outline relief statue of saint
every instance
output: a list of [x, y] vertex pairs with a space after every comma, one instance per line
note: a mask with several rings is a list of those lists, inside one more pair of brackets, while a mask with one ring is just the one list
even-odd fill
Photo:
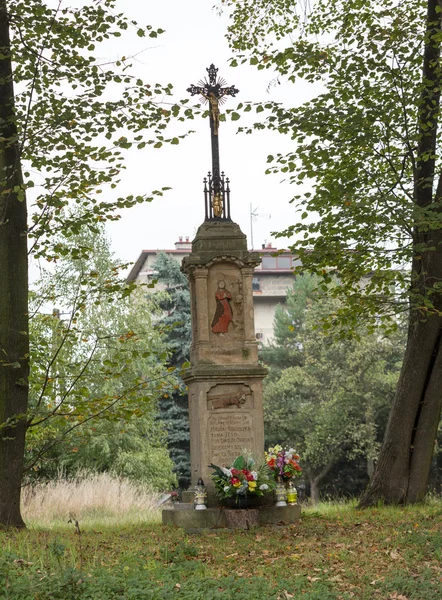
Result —
[[212, 323], [212, 331], [215, 333], [226, 333], [228, 329], [229, 324], [232, 320], [233, 316], [230, 301], [232, 297], [231, 293], [225, 288], [225, 282], [221, 279], [218, 283], [218, 288], [215, 294], [216, 300], [217, 301], [215, 314]]

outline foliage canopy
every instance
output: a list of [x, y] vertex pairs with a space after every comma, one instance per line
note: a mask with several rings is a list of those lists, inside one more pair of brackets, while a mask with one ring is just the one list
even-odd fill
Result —
[[[282, 174], [285, 180], [299, 188], [293, 199], [297, 209], [296, 222], [280, 234], [294, 237], [293, 250], [301, 258], [302, 268], [318, 274], [328, 284], [330, 267], [339, 271], [341, 286], [330, 288], [333, 294], [345, 299], [345, 305], [334, 318], [342, 316], [351, 327], [363, 316], [387, 322], [391, 316], [408, 308], [408, 302], [426, 313], [436, 310], [432, 296], [438, 291], [429, 287], [423, 291], [410, 289], [410, 263], [414, 254], [431, 250], [431, 241], [413, 247], [413, 230], [431, 231], [440, 227], [438, 204], [417, 206], [414, 200], [416, 166], [429, 158], [418, 153], [423, 115], [419, 115], [425, 95], [427, 82], [422, 82], [422, 48], [426, 34], [425, 3], [415, 0], [407, 0], [399, 7], [395, 0], [348, 1], [318, 0], [310, 9], [297, 1], [257, 2], [246, 1], [234, 4], [228, 39], [235, 53], [232, 65], [248, 62], [258, 68], [271, 70], [277, 83], [298, 83], [302, 80], [320, 86], [320, 93], [300, 106], [285, 107], [270, 101], [263, 104], [246, 104], [243, 110], [261, 112], [266, 117], [253, 125], [255, 129], [270, 128], [293, 139], [293, 151], [268, 157], [268, 173]], [[436, 157], [435, 172], [442, 170]], [[361, 288], [360, 281], [368, 276], [366, 285]]]

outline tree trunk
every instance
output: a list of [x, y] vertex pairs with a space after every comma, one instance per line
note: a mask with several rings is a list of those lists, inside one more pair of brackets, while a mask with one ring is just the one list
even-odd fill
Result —
[[391, 503], [415, 502], [422, 499], [425, 494], [441, 408], [442, 394], [442, 362], [441, 341], [442, 317], [434, 316], [426, 321], [417, 319], [410, 327], [407, 348], [395, 398], [392, 407], [380, 455], [370, 485], [361, 500], [361, 506], [373, 505], [380, 501]]
[[317, 505], [319, 502], [319, 482], [318, 478], [311, 478], [309, 479], [310, 487], [310, 500], [313, 505]]
[[319, 485], [323, 478], [326, 476], [337, 461], [339, 457], [337, 456], [331, 460], [324, 467], [320, 472], [315, 474], [306, 470], [305, 471], [309, 481], [310, 487], [310, 500], [312, 504], [319, 504]]
[[[442, 232], [439, 225], [441, 216], [440, 205], [442, 198], [442, 176], [439, 181], [434, 199], [433, 194], [435, 171], [436, 143], [440, 104], [441, 67], [440, 62], [442, 0], [428, 0], [427, 28], [423, 64], [423, 81], [418, 116], [419, 140], [414, 178], [415, 182], [414, 199], [416, 207], [416, 224], [413, 236], [414, 253], [411, 276], [410, 301], [410, 322], [405, 356], [380, 455], [373, 477], [360, 503], [362, 507], [375, 504], [380, 501], [387, 503], [415, 502], [423, 499], [425, 495], [442, 403], [442, 302], [439, 287], [442, 277]], [[418, 222], [422, 218], [423, 226]]]
[[[367, 474], [370, 481], [372, 477], [374, 472], [374, 461], [376, 441], [376, 433], [375, 412], [373, 403], [373, 399], [369, 399], [365, 411], [365, 421], [368, 439], [367, 448], [366, 448], [368, 457], [367, 460]], [[365, 386], [365, 382], [361, 382], [361, 386], [363, 383]]]
[[22, 481], [28, 395], [29, 356], [28, 322], [27, 211], [21, 169], [15, 117], [8, 16], [6, 0], [0, 0], [0, 266], [1, 282], [0, 305], [0, 527], [24, 527], [20, 511], [20, 497]]

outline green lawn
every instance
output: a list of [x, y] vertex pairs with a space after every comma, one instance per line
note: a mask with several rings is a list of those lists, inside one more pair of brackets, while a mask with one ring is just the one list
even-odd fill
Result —
[[357, 511], [353, 506], [323, 506], [305, 511], [299, 524], [278, 528], [267, 527], [247, 532], [217, 530], [189, 536], [181, 530], [152, 523], [111, 527], [85, 524], [80, 536], [68, 525], [45, 530], [35, 527], [26, 531], [0, 533], [0, 597], [17, 600], [76, 599], [106, 600], [165, 599], [279, 599], [332, 600], [337, 599], [442, 600], [442, 502], [432, 502], [424, 506]]

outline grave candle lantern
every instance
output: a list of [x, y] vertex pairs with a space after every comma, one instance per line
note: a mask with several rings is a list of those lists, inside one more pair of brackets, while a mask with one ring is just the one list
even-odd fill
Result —
[[275, 491], [276, 499], [276, 506], [278, 507], [282, 507], [287, 505], [286, 499], [287, 497], [286, 488], [284, 483], [280, 477], [278, 477], [278, 481], [277, 482]]
[[204, 510], [207, 508], [206, 503], [207, 493], [202, 478], [199, 478], [196, 487], [195, 485], [194, 500], [194, 504], [195, 510]]
[[297, 491], [292, 480], [289, 480], [287, 484], [287, 501], [289, 505], [295, 505], [297, 502]]

